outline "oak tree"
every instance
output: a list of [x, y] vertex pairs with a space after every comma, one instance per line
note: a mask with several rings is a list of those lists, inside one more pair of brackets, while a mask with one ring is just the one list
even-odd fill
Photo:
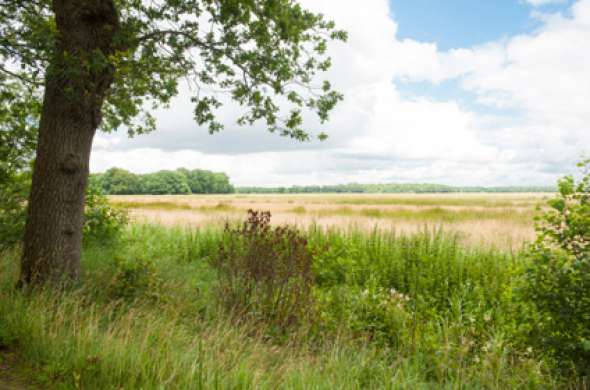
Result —
[[[22, 259], [21, 284], [33, 285], [65, 277], [77, 278], [79, 274], [85, 188], [88, 180], [90, 151], [96, 130], [111, 131], [125, 128], [131, 136], [156, 129], [156, 122], [150, 111], [169, 104], [172, 97], [178, 94], [180, 82], [191, 85], [195, 122], [213, 133], [223, 129], [217, 114], [228, 96], [243, 108], [237, 123], [241, 125], [252, 125], [260, 121], [272, 132], [299, 140], [310, 139], [310, 134], [303, 127], [302, 110], [312, 110], [323, 122], [342, 96], [326, 81], [318, 82], [317, 75], [331, 66], [326, 50], [329, 40], [346, 40], [346, 35], [321, 15], [304, 10], [295, 0], [0, 0], [0, 100], [0, 108], [10, 99], [21, 103], [19, 119], [38, 134]], [[19, 97], [10, 90], [23, 91]]]

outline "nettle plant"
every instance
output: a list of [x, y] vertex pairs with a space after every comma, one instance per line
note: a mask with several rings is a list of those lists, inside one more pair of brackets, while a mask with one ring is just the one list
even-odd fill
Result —
[[558, 182], [559, 192], [557, 197], [549, 201], [550, 209], [538, 219], [537, 230], [537, 239], [531, 248], [532, 263], [526, 273], [526, 295], [535, 309], [535, 318], [530, 335], [533, 344], [553, 356], [562, 368], [575, 370], [582, 375], [590, 375], [590, 159], [579, 164], [582, 174], [581, 180], [576, 181], [573, 176], [564, 177]]

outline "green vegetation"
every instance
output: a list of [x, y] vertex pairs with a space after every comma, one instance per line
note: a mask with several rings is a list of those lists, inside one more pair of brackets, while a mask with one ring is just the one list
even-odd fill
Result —
[[30, 179], [27, 173], [18, 173], [12, 172], [4, 177], [2, 184], [2, 191], [0, 191], [0, 250], [7, 249], [20, 242], [25, 227], [26, 215], [26, 209], [25, 205], [29, 193], [30, 183]]
[[285, 333], [269, 318], [258, 315], [260, 306], [249, 307], [251, 316], [237, 318], [225, 308], [221, 270], [214, 265], [227, 233], [212, 229], [194, 230], [170, 229], [154, 226], [131, 226], [119, 241], [106, 245], [92, 242], [84, 251], [82, 284], [63, 290], [41, 289], [26, 293], [12, 289], [17, 277], [18, 252], [8, 252], [0, 263], [0, 344], [16, 348], [22, 359], [31, 365], [44, 385], [89, 388], [152, 388], [164, 385], [168, 388], [387, 388], [467, 387], [476, 388], [554, 387], [575, 379], [551, 375], [549, 365], [510, 338], [518, 324], [515, 313], [519, 308], [512, 294], [525, 258], [490, 250], [462, 248], [454, 237], [438, 232], [426, 232], [413, 236], [397, 236], [387, 233], [312, 229], [305, 234], [314, 260], [313, 300], [305, 307], [316, 315]]
[[[164, 385], [168, 388], [463, 388], [583, 388], [587, 356], [587, 289], [588, 175], [577, 186], [570, 177], [560, 183], [561, 197], [550, 202], [554, 210], [539, 220], [539, 239], [531, 249], [516, 253], [462, 245], [458, 237], [436, 229], [406, 236], [384, 231], [311, 227], [304, 232], [288, 227], [269, 227], [270, 215], [253, 213], [244, 225], [197, 229], [168, 228], [152, 225], [131, 225], [109, 208], [102, 197], [89, 197], [96, 232], [111, 232], [86, 241], [82, 282], [63, 289], [14, 290], [18, 275], [19, 248], [4, 251], [0, 266], [0, 344], [16, 351], [43, 387], [88, 388], [152, 388]], [[213, 206], [198, 206], [211, 211], [232, 209], [231, 204], [221, 202]], [[481, 213], [504, 213], [504, 208], [491, 207]], [[440, 209], [427, 208], [424, 212], [440, 213]], [[299, 207], [292, 212], [305, 213], [310, 211]]]
[[527, 271], [524, 292], [537, 309], [531, 319], [530, 339], [539, 349], [544, 351], [555, 360], [562, 369], [572, 370], [583, 376], [590, 377], [590, 160], [580, 164], [584, 176], [577, 184], [572, 176], [566, 177], [559, 182], [560, 195], [550, 202], [551, 209], [539, 220], [537, 241], [532, 245], [530, 256], [533, 261]]
[[112, 168], [102, 174], [94, 174], [90, 176], [90, 184], [99, 187], [104, 193], [109, 195], [150, 194], [156, 195], [161, 194], [222, 194], [234, 192], [234, 188], [230, 183], [227, 175], [223, 173], [218, 173], [202, 170], [194, 170], [190, 171], [182, 168], [175, 171], [163, 171], [147, 174], [135, 174], [119, 168]]
[[83, 230], [84, 239], [87, 241], [97, 241], [105, 243], [118, 239], [122, 230], [124, 229], [128, 222], [128, 217], [126, 212], [110, 206], [106, 197], [92, 188], [90, 188], [86, 195], [86, 203]]
[[[587, 170], [579, 183], [569, 177], [560, 182], [560, 195], [539, 220], [537, 243], [516, 253], [462, 244], [459, 236], [426, 229], [415, 235], [399, 235], [384, 231], [311, 227], [304, 231], [268, 225], [270, 215], [253, 213], [245, 224], [189, 229], [127, 224], [126, 215], [112, 208], [93, 188], [87, 199], [83, 277], [78, 283], [58, 289], [17, 290], [19, 246], [6, 246], [0, 258], [0, 345], [16, 352], [42, 388], [211, 388], [492, 388], [585, 388], [587, 379], [589, 333], [588, 198], [590, 177]], [[504, 202], [474, 200], [473, 208], [444, 208], [427, 206], [416, 210], [409, 200], [398, 211], [373, 207], [355, 208], [356, 198], [342, 199], [345, 206], [329, 210], [294, 207], [289, 212], [301, 214], [329, 212], [343, 215], [434, 220], [449, 223], [466, 219], [524, 221], [532, 217], [531, 212], [504, 208]], [[240, 210], [226, 200], [207, 206], [165, 201], [145, 202], [140, 199], [117, 204], [126, 208], [149, 207], [211, 212]]]
[[[544, 305], [525, 291], [535, 262], [527, 252], [509, 253], [491, 249], [462, 247], [458, 238], [436, 230], [412, 235], [312, 227], [304, 232], [268, 225], [269, 214], [252, 214], [244, 226], [227, 226], [225, 230], [213, 227], [197, 230], [145, 225], [130, 225], [116, 241], [89, 240], [84, 251], [84, 274], [81, 283], [63, 290], [40, 289], [29, 292], [14, 290], [18, 266], [18, 250], [7, 251], [0, 263], [0, 345], [15, 348], [44, 386], [95, 388], [152, 388], [166, 383], [166, 388], [312, 388], [426, 388], [434, 386], [452, 388], [529, 388], [584, 387], [579, 371], [562, 370], [552, 350], [537, 343], [531, 322], [543, 315]], [[576, 363], [581, 356], [561, 353], [559, 362]], [[572, 334], [584, 334], [577, 326]]]
[[452, 186], [436, 184], [362, 184], [353, 183], [348, 184], [317, 186], [268, 187], [238, 187], [235, 192], [249, 194], [268, 194], [293, 193], [297, 194], [302, 193], [408, 193], [517, 193], [540, 192], [554, 192], [556, 187], [548, 186], [523, 186], [493, 187], [471, 186]]
[[30, 162], [33, 157], [36, 144], [36, 130], [31, 124], [40, 113], [40, 107], [31, 91], [16, 83], [7, 83], [0, 90], [0, 251], [17, 243], [21, 238], [21, 234], [24, 229], [26, 215], [26, 211], [23, 206], [27, 199], [30, 187]]
[[[0, 194], [0, 254], [20, 244], [23, 238], [27, 212], [26, 204], [30, 189], [30, 178], [27, 172], [12, 176], [5, 189]], [[83, 229], [83, 237], [85, 241], [102, 241], [107, 242], [117, 238], [128, 222], [128, 217], [126, 212], [120, 208], [112, 207], [107, 198], [96, 187], [92, 186], [87, 189], [85, 200], [85, 205]]]

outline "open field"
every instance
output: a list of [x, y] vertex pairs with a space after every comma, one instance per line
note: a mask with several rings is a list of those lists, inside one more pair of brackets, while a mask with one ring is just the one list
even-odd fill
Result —
[[325, 194], [291, 195], [260, 195], [116, 196], [109, 197], [113, 204], [129, 209], [131, 215], [135, 220], [161, 223], [167, 225], [180, 225], [201, 226], [223, 222], [227, 220], [242, 219], [248, 209], [269, 210], [273, 213], [273, 222], [278, 224], [287, 223], [304, 227], [315, 224], [325, 227], [372, 229], [376, 228], [411, 233], [427, 228], [442, 228], [446, 231], [460, 234], [464, 243], [493, 245], [505, 249], [518, 248], [526, 241], [534, 237], [534, 217], [537, 209], [552, 194], [381, 194], [375, 195]]

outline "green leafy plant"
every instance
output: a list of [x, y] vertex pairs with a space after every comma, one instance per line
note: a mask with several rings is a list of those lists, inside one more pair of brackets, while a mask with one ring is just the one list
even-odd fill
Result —
[[217, 256], [211, 261], [219, 274], [218, 297], [225, 306], [232, 311], [273, 325], [280, 331], [302, 323], [310, 314], [312, 306], [312, 289], [313, 279], [312, 264], [313, 258], [306, 239], [297, 229], [289, 226], [270, 227], [271, 212], [260, 212], [249, 210], [248, 220], [240, 227], [233, 228], [226, 224], [224, 236]]
[[[20, 174], [14, 174], [6, 181], [5, 186], [0, 193], [0, 251], [6, 250], [17, 245], [22, 240], [26, 219], [26, 205], [30, 187], [30, 172], [25, 172]], [[121, 231], [128, 224], [128, 216], [125, 211], [112, 207], [109, 203], [107, 198], [94, 187], [89, 187], [86, 196], [85, 222], [83, 227], [84, 239], [102, 242], [113, 240], [120, 236]]]
[[85, 220], [83, 230], [85, 240], [106, 241], [112, 240], [119, 237], [122, 229], [128, 224], [128, 214], [123, 210], [112, 207], [109, 203], [107, 198], [94, 188], [90, 187], [87, 192], [86, 201]]
[[322, 333], [340, 333], [343, 326], [356, 337], [362, 337], [379, 345], [399, 347], [402, 338], [409, 338], [408, 331], [412, 318], [411, 314], [412, 308], [410, 297], [394, 289], [388, 289], [378, 286], [375, 280], [364, 287], [346, 285], [336, 286], [326, 290], [319, 290], [317, 296], [320, 324], [319, 328]]
[[0, 252], [8, 249], [14, 246], [20, 242], [24, 229], [26, 218], [26, 209], [25, 205], [29, 190], [29, 184], [26, 174], [13, 174], [6, 178], [2, 185], [3, 187], [0, 193]]
[[526, 279], [525, 296], [532, 304], [535, 310], [531, 318], [532, 325], [529, 330], [529, 341], [535, 346], [553, 356], [561, 368], [572, 368], [582, 375], [590, 376], [590, 160], [579, 164], [582, 171], [582, 178], [577, 182], [571, 175], [559, 180], [559, 196], [549, 202], [550, 210], [538, 219], [537, 240], [531, 247], [530, 255], [532, 262], [525, 275]]
[[125, 258], [117, 257], [115, 260], [115, 270], [113, 278], [110, 285], [110, 292], [111, 298], [116, 299], [131, 300], [139, 298], [143, 298], [158, 299], [161, 282], [157, 272], [156, 267], [152, 261], [141, 258]]

